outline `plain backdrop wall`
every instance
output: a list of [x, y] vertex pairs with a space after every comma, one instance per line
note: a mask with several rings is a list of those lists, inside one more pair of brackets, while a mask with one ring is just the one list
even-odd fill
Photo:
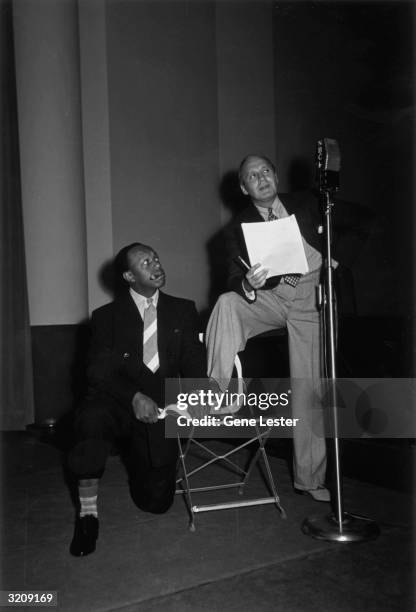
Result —
[[196, 298], [200, 306], [205, 297], [208, 272], [205, 243], [219, 223], [219, 204], [217, 194], [218, 172], [218, 133], [214, 5], [210, 3], [172, 2], [126, 2], [109, 0], [107, 16], [108, 65], [113, 232], [115, 249], [137, 240], [153, 246], [159, 253], [168, 277], [168, 290], [180, 295]]
[[410, 317], [412, 312], [414, 277], [413, 259], [414, 215], [414, 78], [414, 2], [277, 2], [274, 9], [276, 111], [276, 137], [282, 190], [313, 185], [315, 145], [318, 138], [331, 137], [338, 141], [341, 151], [340, 198], [370, 207], [376, 215], [372, 236], [363, 250], [358, 253], [352, 269], [360, 315], [381, 315], [392, 314]]
[[[275, 113], [273, 25], [273, 2], [225, 2], [216, 2], [216, 32], [219, 164], [220, 183], [226, 187], [229, 174], [236, 170], [240, 161], [250, 152], [260, 152], [274, 160], [276, 154], [275, 139]], [[234, 181], [234, 188], [222, 189], [222, 202], [221, 219], [223, 223], [228, 221], [235, 206], [227, 199], [228, 194], [232, 198], [238, 185]], [[230, 181], [236, 177], [230, 176]]]
[[200, 308], [206, 308], [210, 287], [210, 265], [208, 242], [229, 216], [221, 195], [220, 185], [223, 174], [236, 168], [241, 158], [250, 150], [260, 150], [274, 156], [274, 115], [272, 3], [155, 2], [127, 2], [109, 0], [107, 7], [107, 38], [110, 126], [112, 204], [114, 244], [116, 248], [135, 240], [151, 243], [159, 252], [168, 274], [167, 291], [194, 298]]
[[101, 270], [113, 256], [113, 240], [110, 158], [108, 91], [106, 29], [106, 14], [105, 3], [100, 0], [84, 0], [78, 4], [79, 26], [80, 65], [82, 115], [82, 132], [85, 196], [86, 249], [88, 280], [88, 306], [90, 311], [108, 301], [110, 294], [102, 278]]
[[48, 0], [40, 3], [33, 0], [22, 0], [14, 3], [14, 43], [15, 47], [22, 196], [30, 318], [31, 325], [48, 325], [75, 324], [88, 315], [86, 261], [85, 218], [80, 78], [77, 4], [72, 0], [63, 0], [59, 3]]

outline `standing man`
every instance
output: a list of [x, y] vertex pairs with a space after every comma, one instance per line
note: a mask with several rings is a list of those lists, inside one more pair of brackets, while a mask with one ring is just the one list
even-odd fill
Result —
[[[251, 199], [249, 207], [242, 211], [232, 224], [227, 237], [229, 271], [228, 284], [231, 291], [220, 296], [212, 312], [207, 329], [208, 373], [225, 391], [231, 378], [235, 355], [244, 349], [248, 338], [273, 329], [286, 327], [288, 333], [290, 370], [292, 381], [292, 415], [300, 420], [293, 430], [294, 442], [294, 487], [298, 492], [310, 494], [316, 501], [330, 502], [329, 490], [325, 488], [326, 456], [325, 440], [322, 428], [323, 417], [319, 399], [319, 381], [321, 374], [321, 351], [320, 318], [316, 301], [316, 288], [319, 283], [322, 261], [320, 237], [318, 231], [321, 221], [316, 199], [312, 195], [298, 194], [280, 195], [277, 191], [278, 178], [274, 165], [265, 156], [249, 155], [242, 162], [238, 171], [241, 191]], [[309, 270], [305, 275], [294, 274], [272, 277], [266, 280], [267, 272], [258, 262], [247, 270], [242, 269], [238, 256], [249, 262], [241, 223], [268, 221], [286, 217], [294, 213], [301, 233]]]
[[87, 397], [77, 413], [75, 421], [76, 442], [68, 458], [69, 467], [78, 479], [79, 507], [70, 553], [78, 557], [94, 552], [98, 535], [97, 498], [99, 480], [104, 470], [107, 457], [115, 442], [119, 444], [129, 477], [130, 493], [135, 504], [144, 511], [164, 514], [170, 507], [174, 500], [178, 451], [177, 439], [165, 439], [164, 421], [158, 420], [159, 408], [165, 406], [164, 395], [165, 379], [181, 376], [188, 378], [204, 378], [206, 374], [205, 350], [198, 338], [198, 317], [194, 302], [168, 295], [159, 290], [165, 285], [165, 274], [157, 253], [150, 247], [137, 242], [122, 248], [115, 259], [117, 275], [124, 280], [125, 290], [115, 301], [95, 310], [92, 315], [92, 335], [88, 371], [89, 389]]

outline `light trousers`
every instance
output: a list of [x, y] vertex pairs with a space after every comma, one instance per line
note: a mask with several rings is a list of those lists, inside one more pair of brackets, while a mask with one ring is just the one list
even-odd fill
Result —
[[223, 391], [227, 388], [231, 378], [236, 354], [244, 349], [248, 339], [266, 331], [287, 327], [288, 337], [290, 373], [291, 377], [291, 395], [292, 417], [299, 419], [293, 430], [294, 457], [293, 461], [294, 477], [294, 487], [304, 490], [315, 489], [324, 484], [326, 469], [326, 448], [323, 430], [323, 412], [321, 398], [322, 351], [320, 314], [317, 307], [316, 288], [319, 283], [320, 270], [302, 276], [297, 286], [293, 287], [282, 282], [273, 289], [257, 291], [257, 300], [250, 304], [235, 292], [229, 292], [220, 296], [214, 308], [208, 323], [206, 334], [208, 361], [208, 375], [217, 381]]

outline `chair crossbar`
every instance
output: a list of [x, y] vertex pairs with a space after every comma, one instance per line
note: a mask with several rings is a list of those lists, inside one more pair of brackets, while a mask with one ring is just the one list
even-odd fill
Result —
[[[199, 505], [194, 505], [192, 508], [193, 512], [196, 513], [212, 511], [245, 507], [277, 503], [274, 497], [268, 497], [266, 498], [262, 498], [232, 502], [219, 503], [215, 504]], [[283, 509], [282, 513], [282, 517], [286, 519], [286, 514]]]
[[[191, 492], [200, 492], [217, 490], [224, 489], [240, 487], [240, 488], [245, 484], [240, 482], [235, 482], [237, 483], [232, 483], [216, 485], [201, 487], [193, 487], [188, 490]], [[174, 492], [177, 494], [186, 494], [186, 489], [178, 489]]]

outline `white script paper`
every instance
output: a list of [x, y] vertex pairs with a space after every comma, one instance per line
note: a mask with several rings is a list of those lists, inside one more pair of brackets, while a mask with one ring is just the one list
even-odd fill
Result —
[[293, 273], [305, 274], [309, 269], [299, 228], [295, 215], [272, 221], [267, 222], [245, 223], [241, 224], [251, 265], [258, 263], [268, 270], [267, 278], [275, 276]]

